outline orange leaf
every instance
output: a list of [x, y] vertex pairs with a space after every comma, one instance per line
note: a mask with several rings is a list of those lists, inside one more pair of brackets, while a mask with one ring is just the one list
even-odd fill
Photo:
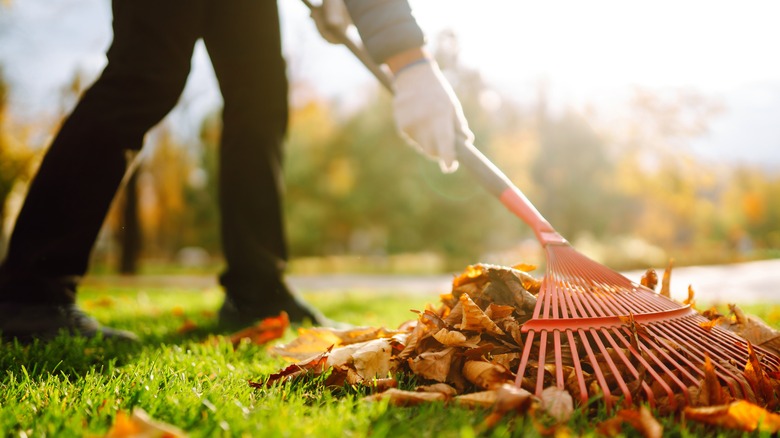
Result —
[[640, 280], [640, 284], [654, 291], [658, 282], [658, 277], [657, 273], [654, 269], [650, 268], [642, 275]]
[[712, 330], [712, 328], [719, 325], [725, 321], [725, 318], [721, 316], [711, 320], [704, 321], [700, 323], [699, 322], [699, 326], [708, 332]]
[[230, 340], [234, 346], [240, 343], [242, 339], [249, 339], [252, 344], [259, 345], [263, 345], [271, 341], [282, 337], [289, 326], [289, 319], [287, 313], [282, 311], [279, 316], [266, 318], [260, 321], [255, 325], [237, 332], [230, 336]]
[[105, 438], [169, 438], [184, 437], [187, 435], [182, 431], [174, 426], [152, 419], [142, 408], [134, 408], [132, 412], [129, 416], [122, 411], [117, 412], [116, 416], [110, 430], [105, 436]]
[[688, 295], [687, 299], [683, 301], [684, 306], [685, 305], [690, 305], [692, 309], [695, 305], [695, 298], [694, 300], [695, 293], [693, 288], [691, 284], [688, 287]]
[[743, 400], [739, 400], [726, 405], [696, 408], [690, 407], [685, 407], [684, 412], [685, 418], [690, 420], [712, 425], [733, 429], [751, 432], [757, 429], [763, 432], [775, 433], [780, 432], [780, 415], [768, 411], [758, 406]]
[[190, 332], [194, 330], [198, 327], [196, 323], [189, 319], [185, 319], [181, 326], [175, 331], [179, 334], [184, 334]]
[[670, 260], [663, 274], [661, 290], [659, 292], [660, 295], [667, 297], [671, 297], [670, 290], [670, 281], [674, 259], [670, 259]]

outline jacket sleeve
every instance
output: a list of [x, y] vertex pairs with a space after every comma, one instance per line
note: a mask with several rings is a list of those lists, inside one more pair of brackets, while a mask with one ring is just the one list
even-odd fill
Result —
[[423, 32], [412, 15], [410, 7], [407, 0], [345, 0], [345, 4], [367, 50], [377, 63], [383, 63], [391, 56], [409, 49], [422, 46], [425, 42]]

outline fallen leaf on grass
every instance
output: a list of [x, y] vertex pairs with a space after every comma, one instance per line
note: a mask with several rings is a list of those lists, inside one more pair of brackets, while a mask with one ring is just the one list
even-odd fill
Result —
[[514, 381], [514, 374], [504, 366], [482, 361], [467, 361], [463, 367], [463, 376], [470, 382], [483, 389], [491, 389]]
[[758, 429], [763, 432], [774, 433], [780, 432], [780, 415], [768, 411], [754, 404], [743, 400], [739, 400], [726, 405], [694, 408], [689, 406], [684, 409], [684, 415], [686, 419], [707, 424], [738, 430], [751, 432]]
[[304, 362], [291, 365], [277, 373], [271, 374], [268, 378], [265, 383], [249, 382], [250, 386], [258, 388], [271, 385], [289, 380], [295, 377], [306, 374], [319, 375], [323, 373], [327, 368], [327, 360], [331, 349], [330, 349]]
[[391, 404], [395, 406], [411, 406], [438, 401], [444, 401], [449, 398], [446, 394], [439, 392], [420, 392], [408, 391], [391, 388], [386, 391], [366, 397], [363, 400], [371, 402], [386, 400]]
[[287, 313], [282, 311], [279, 316], [266, 318], [260, 321], [255, 325], [237, 332], [230, 336], [231, 343], [235, 346], [239, 344], [244, 339], [249, 339], [252, 344], [259, 345], [263, 345], [271, 341], [282, 337], [289, 326], [289, 319]]
[[558, 423], [564, 423], [568, 421], [574, 411], [573, 399], [570, 393], [564, 389], [553, 386], [543, 389], [541, 396], [541, 409], [543, 410]]
[[356, 371], [363, 379], [385, 378], [394, 366], [391, 362], [392, 352], [391, 339], [378, 339], [366, 343], [352, 355], [353, 364]]
[[111, 427], [105, 438], [167, 438], [186, 437], [185, 433], [179, 429], [173, 426], [153, 419], [141, 408], [134, 408], [132, 412], [129, 416], [122, 411], [118, 411]]
[[625, 409], [618, 411], [614, 417], [598, 424], [595, 428], [599, 434], [607, 436], [616, 436], [623, 433], [622, 427], [625, 422], [630, 425], [645, 438], [661, 438], [663, 435], [663, 427], [653, 415], [649, 408], [642, 406], [638, 410], [632, 409]]
[[195, 322], [189, 319], [185, 319], [176, 331], [177, 334], [185, 334], [195, 330], [198, 326]]
[[492, 411], [484, 421], [484, 425], [488, 428], [493, 428], [507, 413], [514, 413], [519, 415], [523, 415], [533, 408], [538, 402], [538, 399], [529, 392], [512, 384], [504, 384], [496, 389], [496, 400]]

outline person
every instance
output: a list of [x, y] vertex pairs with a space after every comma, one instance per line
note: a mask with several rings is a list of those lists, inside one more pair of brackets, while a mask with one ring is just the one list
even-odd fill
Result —
[[[0, 268], [0, 331], [5, 339], [50, 339], [63, 330], [74, 335], [134, 340], [135, 334], [101, 325], [75, 305], [78, 283], [87, 270], [90, 253], [110, 204], [128, 166], [129, 152], [140, 150], [145, 133], [158, 122], [176, 105], [188, 77], [194, 44], [202, 38], [212, 63], [224, 102], [219, 171], [219, 202], [222, 244], [226, 268], [219, 278], [226, 295], [217, 317], [222, 325], [238, 327], [285, 310], [293, 322], [327, 323], [323, 316], [289, 289], [284, 280], [284, 268], [288, 256], [282, 214], [282, 146], [288, 123], [288, 85], [282, 51], [277, 1], [245, 0], [112, 0], [113, 40], [107, 52], [107, 65], [64, 122], [50, 146], [30, 186], [9, 241], [8, 252]], [[407, 0], [345, 0], [346, 9], [372, 58], [394, 72], [394, 117], [400, 132], [410, 143], [440, 162], [444, 171], [456, 168], [455, 143], [472, 137], [457, 98], [436, 65], [424, 49], [424, 35], [413, 16]], [[324, 0], [321, 11], [335, 11], [338, 0]]]

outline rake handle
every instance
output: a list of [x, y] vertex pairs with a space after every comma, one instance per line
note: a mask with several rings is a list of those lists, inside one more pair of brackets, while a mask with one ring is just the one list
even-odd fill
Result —
[[[505, 174], [478, 149], [473, 144], [457, 141], [456, 146], [456, 152], [459, 162], [463, 164], [483, 187], [502, 202], [506, 208], [519, 217], [532, 228], [539, 242], [544, 246], [548, 244], [567, 244], [566, 240], [556, 232], [520, 189], [515, 186]], [[354, 41], [339, 28], [331, 27], [328, 31], [351, 52], [391, 94], [394, 92], [392, 79], [371, 57], [360, 42]], [[308, 0], [301, 0], [312, 11], [317, 7]]]

